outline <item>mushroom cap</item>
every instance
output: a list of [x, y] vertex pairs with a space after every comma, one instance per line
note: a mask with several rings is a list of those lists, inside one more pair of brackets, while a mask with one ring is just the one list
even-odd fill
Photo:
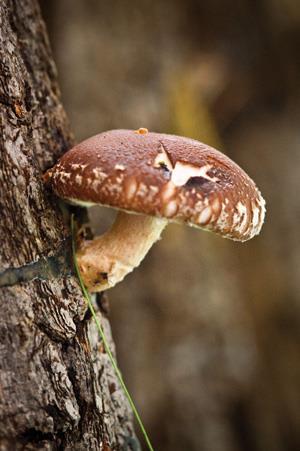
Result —
[[195, 140], [179, 136], [149, 132], [145, 129], [134, 130], [114, 130], [105, 132], [92, 137], [75, 146], [64, 155], [55, 166], [46, 173], [45, 178], [58, 196], [70, 202], [85, 205], [98, 204], [112, 207], [134, 213], [150, 215], [202, 228], [234, 240], [245, 241], [259, 233], [263, 223], [265, 214], [265, 202], [252, 179], [236, 164], [226, 156], [212, 147]]

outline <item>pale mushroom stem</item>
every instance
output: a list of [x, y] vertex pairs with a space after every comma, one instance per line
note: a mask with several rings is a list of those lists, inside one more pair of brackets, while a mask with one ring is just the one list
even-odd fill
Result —
[[82, 243], [77, 253], [77, 259], [80, 271], [85, 285], [90, 292], [100, 292], [112, 287], [118, 283], [129, 273], [138, 266], [154, 243], [159, 239], [162, 232], [167, 224], [167, 220], [143, 215], [128, 214], [124, 212], [119, 212], [115, 221], [110, 230], [91, 241], [86, 241]]

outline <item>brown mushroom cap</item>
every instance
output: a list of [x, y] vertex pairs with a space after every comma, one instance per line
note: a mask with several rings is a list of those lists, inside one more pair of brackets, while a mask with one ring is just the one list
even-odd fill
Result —
[[148, 132], [144, 128], [138, 131], [126, 130], [115, 130], [102, 133], [88, 139], [77, 145], [65, 154], [55, 166], [47, 172], [45, 177], [59, 197], [72, 202], [99, 204], [131, 212], [165, 218], [175, 222], [181, 222], [215, 232], [227, 238], [244, 241], [259, 233], [264, 220], [265, 210], [265, 203], [254, 182], [237, 164], [215, 149], [195, 140], [172, 135]]

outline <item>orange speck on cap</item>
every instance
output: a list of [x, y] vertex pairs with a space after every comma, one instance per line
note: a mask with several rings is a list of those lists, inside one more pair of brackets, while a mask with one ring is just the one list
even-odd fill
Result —
[[147, 134], [149, 132], [147, 128], [144, 128], [142, 127], [135, 131], [136, 134]]

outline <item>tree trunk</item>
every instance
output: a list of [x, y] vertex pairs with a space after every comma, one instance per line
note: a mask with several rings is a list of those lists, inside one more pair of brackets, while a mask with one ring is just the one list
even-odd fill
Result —
[[[45, 169], [53, 165], [59, 156], [71, 146], [72, 140], [68, 123], [61, 101], [55, 69], [45, 29], [36, 0], [1, 0], [0, 7], [0, 144], [1, 151], [0, 174], [1, 185], [0, 212], [0, 297], [1, 313], [0, 336], [0, 450], [66, 449], [81, 450], [138, 449], [138, 444], [134, 436], [131, 412], [120, 388], [92, 321], [88, 317], [86, 305], [75, 277], [65, 271], [60, 274], [56, 267], [67, 252], [70, 244], [68, 224], [63, 222], [62, 214], [51, 194], [46, 192], [40, 177]], [[101, 317], [106, 332], [110, 338], [108, 319]]]

